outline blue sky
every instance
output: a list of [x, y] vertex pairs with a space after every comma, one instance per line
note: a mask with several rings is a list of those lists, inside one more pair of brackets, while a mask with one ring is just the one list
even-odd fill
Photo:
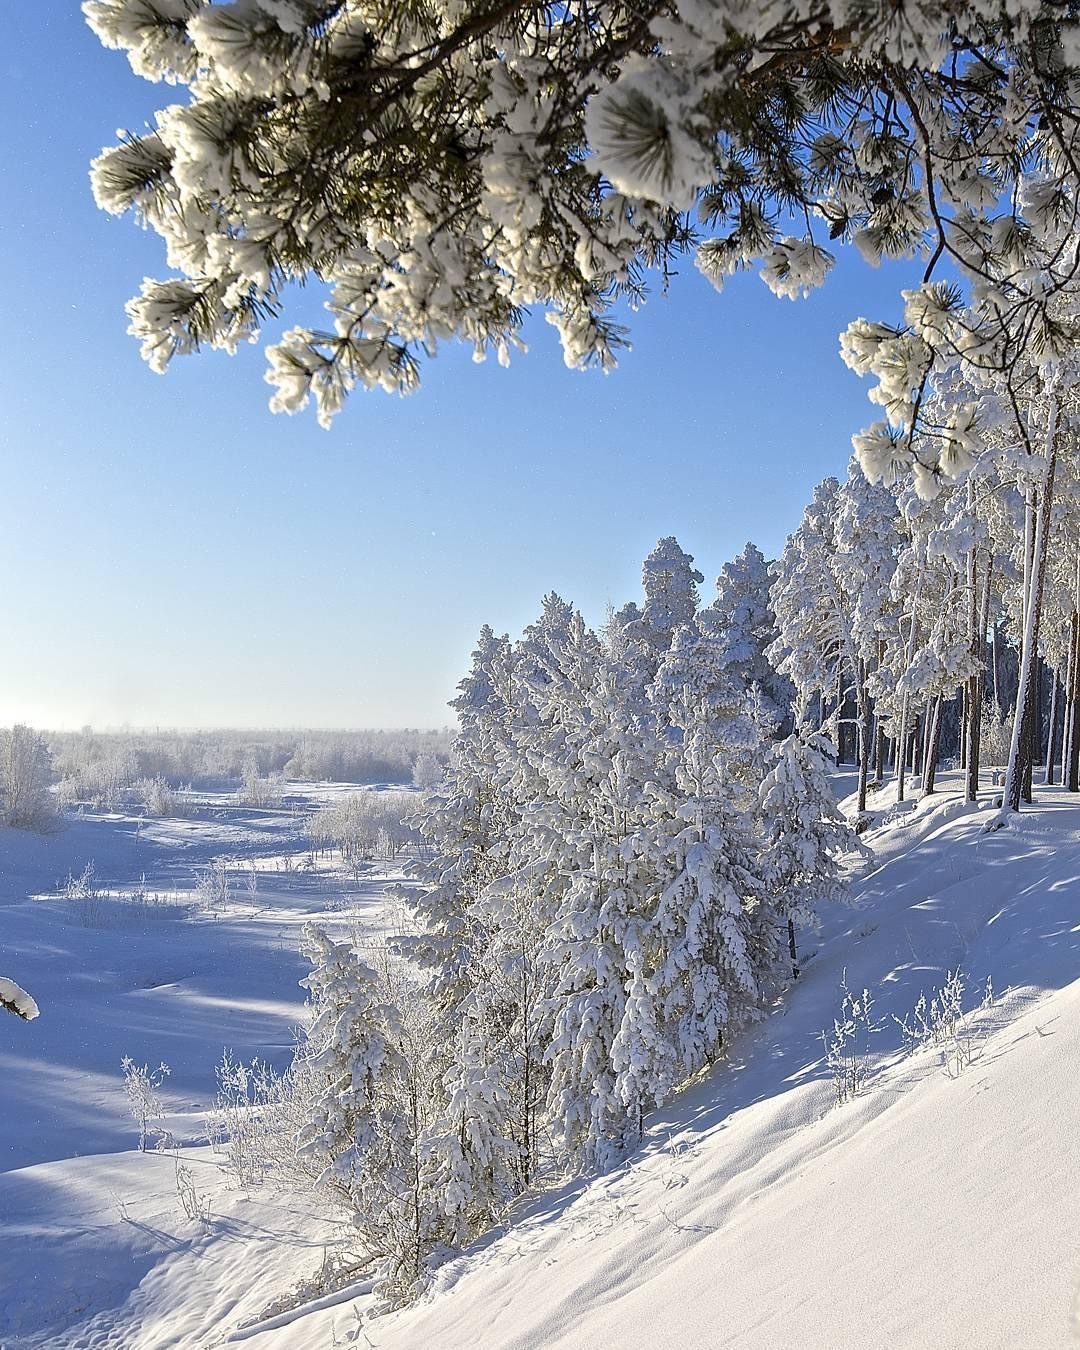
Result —
[[122, 307], [144, 276], [167, 273], [158, 238], [97, 211], [88, 190], [87, 161], [122, 127], [137, 129], [178, 92], [135, 79], [121, 54], [102, 50], [69, 0], [13, 6], [0, 65], [0, 145], [3, 360], [0, 364], [0, 564], [3, 576], [0, 724], [369, 726], [441, 725], [481, 623], [515, 633], [539, 611], [542, 594], [554, 588], [599, 622], [608, 603], [638, 596], [641, 561], [658, 537], [674, 533], [705, 574], [708, 600], [718, 568], [751, 538], [771, 557], [797, 522], [815, 481], [845, 471], [852, 433], [875, 417], [864, 387], [839, 361], [836, 337], [852, 316], [895, 317], [900, 270], [873, 271], [846, 255], [828, 288], [803, 303], [776, 300], [755, 276], [740, 278], [720, 297], [687, 260], [666, 298], [658, 295], [633, 319], [633, 348], [612, 376], [565, 370], [554, 331], [536, 315], [527, 334], [531, 351], [506, 371], [451, 348], [425, 366], [423, 388], [407, 400], [359, 392], [328, 434], [311, 415], [271, 416], [261, 348], [180, 360], [164, 378], [142, 365]]

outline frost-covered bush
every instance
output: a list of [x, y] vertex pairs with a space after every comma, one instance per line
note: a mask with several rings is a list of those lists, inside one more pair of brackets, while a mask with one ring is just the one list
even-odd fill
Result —
[[258, 1061], [243, 1064], [227, 1049], [216, 1069], [217, 1089], [215, 1104], [207, 1118], [207, 1135], [215, 1151], [224, 1153], [227, 1172], [238, 1187], [245, 1188], [260, 1184], [273, 1162], [273, 1151], [269, 1146], [268, 1120], [282, 1096], [281, 1081], [269, 1065]]
[[219, 858], [200, 868], [195, 872], [194, 883], [194, 893], [196, 904], [203, 910], [220, 910], [226, 908], [231, 896], [231, 880], [226, 860]]
[[441, 780], [446, 770], [446, 761], [437, 755], [423, 751], [417, 758], [413, 766], [412, 777], [413, 785], [420, 790], [428, 790], [436, 787]]
[[865, 987], [861, 992], [853, 992], [848, 988], [845, 970], [841, 984], [843, 996], [840, 1013], [834, 1020], [832, 1030], [820, 1035], [826, 1051], [826, 1061], [832, 1076], [837, 1102], [841, 1105], [853, 1099], [863, 1091], [869, 1076], [871, 1061], [870, 1038], [881, 1029], [881, 1022], [872, 1015], [875, 1004], [872, 994]]
[[284, 776], [279, 773], [260, 775], [257, 760], [252, 756], [245, 763], [240, 787], [237, 792], [237, 804], [258, 809], [271, 808], [280, 805], [284, 790]]
[[113, 890], [99, 883], [94, 862], [90, 860], [79, 874], [69, 873], [61, 889], [61, 897], [72, 904], [80, 926], [88, 928], [121, 927], [134, 923], [145, 928], [148, 924], [164, 920], [180, 920], [188, 914], [188, 906], [174, 894], [163, 894], [147, 888], [145, 875], [134, 888]]
[[322, 1169], [297, 1152], [296, 1141], [302, 1129], [311, 1121], [316, 1096], [323, 1088], [323, 1079], [314, 1072], [302, 1045], [287, 1070], [280, 1074], [264, 1062], [241, 1063], [227, 1050], [217, 1068], [218, 1090], [214, 1105], [207, 1117], [207, 1137], [215, 1152], [224, 1155], [226, 1169], [235, 1184], [243, 1188], [264, 1183], [285, 1190], [307, 1192]]
[[106, 906], [109, 896], [107, 891], [102, 891], [97, 882], [95, 865], [93, 861], [88, 861], [78, 876], [70, 872], [64, 884], [62, 894], [67, 901], [75, 902], [81, 926], [91, 928], [103, 926]]
[[409, 822], [417, 807], [417, 796], [409, 792], [369, 791], [350, 794], [322, 808], [306, 821], [305, 833], [315, 849], [332, 848], [338, 850], [347, 866], [352, 867], [375, 858], [392, 859], [414, 842], [417, 837]]
[[191, 814], [190, 805], [174, 790], [163, 776], [159, 775], [154, 777], [138, 779], [132, 786], [132, 794], [143, 808], [147, 817], [154, 818], [185, 818]]
[[0, 730], [0, 821], [8, 827], [35, 830], [47, 830], [55, 825], [57, 818], [57, 800], [49, 789], [52, 775], [50, 754], [44, 737], [29, 727], [18, 725], [10, 729]]
[[975, 1050], [971, 1024], [974, 1013], [984, 1011], [993, 1006], [994, 998], [992, 979], [988, 977], [981, 1002], [973, 1009], [965, 1013], [963, 1005], [966, 982], [961, 967], [949, 972], [941, 988], [933, 992], [929, 999], [921, 993], [912, 1012], [902, 1018], [894, 1018], [911, 1053], [928, 1045], [940, 1049], [946, 1072], [955, 1077], [973, 1061]]
[[139, 1127], [139, 1151], [146, 1151], [147, 1143], [151, 1136], [156, 1136], [159, 1147], [168, 1142], [168, 1133], [159, 1125], [165, 1111], [158, 1093], [165, 1080], [171, 1073], [170, 1067], [162, 1061], [155, 1070], [150, 1070], [146, 1064], [139, 1066], [128, 1056], [124, 1056], [121, 1062], [124, 1079], [124, 1088], [130, 1112]]
[[983, 708], [982, 721], [982, 756], [984, 764], [997, 768], [1003, 768], [1009, 762], [1012, 728], [1012, 720], [999, 711], [992, 700]]
[[186, 1218], [205, 1224], [209, 1223], [211, 1208], [211, 1200], [200, 1193], [196, 1185], [193, 1172], [177, 1155], [174, 1160], [175, 1170], [174, 1177], [177, 1196], [181, 1211]]

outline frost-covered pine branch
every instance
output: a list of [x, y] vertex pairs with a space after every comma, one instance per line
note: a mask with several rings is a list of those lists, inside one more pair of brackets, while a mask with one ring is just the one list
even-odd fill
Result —
[[[1006, 0], [1000, 5], [870, 3], [678, 6], [605, 0], [540, 10], [525, 0], [445, 0], [432, 4], [350, 0], [86, 0], [82, 10], [104, 45], [126, 52], [136, 74], [187, 90], [145, 130], [127, 133], [93, 162], [92, 187], [104, 210], [134, 213], [162, 235], [171, 276], [147, 282], [129, 308], [132, 331], [155, 370], [204, 344], [234, 351], [289, 305], [289, 283], [316, 279], [328, 292], [326, 328], [291, 327], [268, 353], [273, 408], [294, 413], [313, 398], [326, 425], [356, 385], [406, 393], [417, 385], [419, 359], [455, 337], [504, 362], [519, 342], [525, 306], [541, 306], [558, 331], [568, 365], [611, 367], [626, 339], [611, 306], [646, 294], [647, 277], [689, 252], [719, 289], [734, 272], [754, 266], [774, 294], [791, 300], [826, 282], [844, 245], [875, 267], [885, 259], [920, 257], [924, 280], [906, 293], [902, 324], [858, 320], [845, 339], [849, 360], [877, 377], [887, 420], [861, 438], [867, 464], [948, 475], [954, 452], [930, 455], [912, 439], [928, 387], [951, 362], [1008, 372], [1018, 351], [1058, 352], [1072, 338], [1054, 299], [1075, 283], [1078, 191], [1074, 106], [1080, 98], [1080, 20], [1061, 5]], [[958, 421], [950, 442], [962, 460], [971, 427]], [[938, 278], [946, 265], [961, 285]]]
[[0, 1007], [27, 1021], [37, 1018], [40, 1011], [36, 1002], [30, 994], [11, 979], [0, 976]]

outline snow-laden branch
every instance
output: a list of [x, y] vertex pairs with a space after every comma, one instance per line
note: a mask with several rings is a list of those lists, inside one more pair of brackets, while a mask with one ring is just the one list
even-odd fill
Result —
[[39, 1009], [37, 1003], [31, 995], [12, 980], [0, 976], [0, 1006], [27, 1021], [33, 1020], [39, 1016]]

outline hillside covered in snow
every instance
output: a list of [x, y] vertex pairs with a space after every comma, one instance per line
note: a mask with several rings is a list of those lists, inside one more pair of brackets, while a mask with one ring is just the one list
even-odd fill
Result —
[[[330, 1295], [312, 1292], [333, 1233], [314, 1213], [266, 1186], [238, 1188], [198, 1136], [217, 1032], [197, 1014], [214, 1001], [212, 969], [184, 976], [184, 942], [158, 943], [174, 959], [151, 983], [90, 967], [101, 960], [102, 932], [53, 918], [52, 951], [81, 967], [81, 978], [39, 982], [40, 1019], [0, 1023], [0, 1052], [9, 1089], [0, 1140], [3, 1146], [0, 1340], [5, 1350], [206, 1347], [241, 1341], [256, 1350], [315, 1350], [348, 1342], [394, 1350], [548, 1350], [627, 1345], [847, 1350], [865, 1346], [1070, 1348], [1080, 1344], [1080, 1151], [1075, 1140], [1080, 1111], [1080, 802], [1062, 789], [1040, 789], [1035, 806], [1002, 831], [984, 833], [992, 803], [966, 806], [948, 774], [937, 797], [898, 808], [879, 802], [868, 837], [876, 858], [854, 882], [854, 907], [830, 912], [790, 993], [711, 1070], [648, 1120], [642, 1145], [611, 1171], [526, 1198], [504, 1226], [440, 1268], [419, 1305], [372, 1318], [363, 1283]], [[238, 911], [214, 921], [221, 940], [265, 953], [255, 964], [237, 947], [231, 959], [248, 972], [236, 1038], [242, 1054], [284, 1045], [299, 1003], [288, 987], [299, 972], [280, 930], [319, 908], [315, 878], [263, 882], [272, 919]], [[135, 1152], [132, 1126], [122, 1126], [118, 1049], [170, 1058], [187, 1038], [187, 1076], [166, 1120], [210, 1210], [205, 1223], [182, 1213], [172, 1155]], [[871, 994], [870, 1034], [855, 1041], [857, 1092], [841, 1104], [822, 1038], [833, 1042], [846, 989]], [[84, 1138], [61, 1113], [30, 1119], [32, 1084], [9, 1073], [38, 1053], [61, 1094], [93, 1081]], [[915, 1034], [917, 1002], [941, 990], [958, 967], [965, 982], [962, 1020], [920, 1040]], [[36, 915], [35, 947], [45, 949], [47, 904], [7, 904], [6, 932]], [[73, 1014], [88, 1033], [65, 1081], [57, 1029], [70, 1040]], [[169, 1019], [156, 1012], [152, 1049], [135, 1019], [168, 1001]], [[361, 921], [378, 923], [378, 888], [358, 909]], [[202, 1082], [192, 1062], [200, 1034], [206, 1051]], [[128, 1036], [108, 1030], [123, 1005]]]

